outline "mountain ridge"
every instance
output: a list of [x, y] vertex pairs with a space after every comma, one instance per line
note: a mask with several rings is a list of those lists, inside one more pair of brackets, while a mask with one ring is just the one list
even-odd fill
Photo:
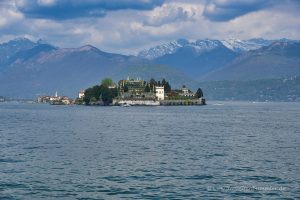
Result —
[[203, 43], [214, 42], [214, 43], [219, 42], [221, 43], [229, 49], [235, 52], [239, 53], [246, 52], [246, 51], [258, 49], [264, 46], [267, 46], [276, 41], [287, 40], [289, 39], [268, 40], [261, 38], [255, 38], [247, 40], [243, 40], [231, 38], [227, 39], [220, 40], [214, 39], [200, 39], [193, 41], [189, 41], [186, 39], [180, 39], [166, 43], [161, 44], [150, 48], [145, 50], [140, 51], [137, 55], [139, 57], [145, 58], [151, 60], [152, 60], [165, 55], [175, 53], [178, 49], [183, 48], [187, 46], [193, 47], [196, 51], [196, 49], [205, 49], [205, 47], [203, 48]]
[[183, 72], [193, 79], [196, 79], [211, 71], [213, 71], [219, 68], [235, 59], [239, 54], [225, 47], [221, 42], [217, 41], [196, 41], [197, 49], [193, 46], [189, 46], [189, 45], [179, 49], [174, 53], [165, 55], [157, 58], [151, 61], [157, 64], [162, 64], [170, 66]]
[[86, 45], [76, 48], [58, 48], [45, 44], [39, 44], [35, 43], [31, 49], [24, 48], [10, 57], [11, 61], [2, 66], [0, 73], [0, 90], [1, 96], [27, 98], [31, 98], [41, 94], [51, 94], [55, 91], [72, 97], [76, 96], [78, 91], [101, 82], [101, 78], [109, 77], [116, 81], [129, 76], [142, 77], [146, 80], [153, 78], [159, 79], [166, 78], [175, 85], [184, 84], [195, 86], [196, 82], [186, 77], [176, 70], [166, 66], [154, 64], [147, 60], [132, 56], [104, 52], [90, 45]]
[[268, 46], [255, 50], [250, 51], [245, 53], [226, 65], [214, 71], [212, 71], [201, 78], [202, 81], [221, 80], [251, 80], [269, 78], [281, 78], [285, 76], [291, 76], [300, 74], [300, 42], [282, 41], [277, 41]]
[[91, 45], [86, 45], [76, 48], [60, 48], [43, 41], [33, 42], [24, 38], [9, 41], [0, 45], [0, 95], [10, 97], [34, 97], [39, 94], [51, 94], [57, 90], [61, 93], [71, 96], [75, 96], [77, 91], [98, 83], [102, 78], [109, 77], [116, 81], [128, 76], [133, 77], [141, 77], [145, 80], [152, 78], [158, 79], [167, 78], [174, 87], [179, 87], [183, 84], [188, 85], [191, 89], [195, 89], [200, 86], [199, 81], [234, 80], [250, 80], [272, 78], [277, 78], [288, 76], [299, 75], [300, 57], [300, 47], [297, 41], [285, 39], [275, 41], [268, 45], [269, 40], [259, 39], [252, 39], [252, 42], [260, 43], [266, 45], [260, 48], [241, 52], [233, 50], [227, 47], [219, 40], [197, 40], [193, 42], [183, 39], [178, 40], [170, 45], [172, 46], [170, 53], [151, 60], [137, 56], [125, 55], [105, 52]]

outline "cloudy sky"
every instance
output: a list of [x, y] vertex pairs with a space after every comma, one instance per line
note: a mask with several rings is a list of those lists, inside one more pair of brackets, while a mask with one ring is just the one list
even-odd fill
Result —
[[60, 47], [76, 47], [86, 44], [91, 44], [102, 50], [127, 54], [133, 54], [143, 49], [162, 43], [180, 38], [185, 38], [190, 40], [210, 38], [215, 39], [237, 38], [242, 39], [258, 38], [275, 39], [281, 38], [300, 39], [300, 0], [0, 0], [0, 43], [4, 42], [17, 37], [26, 37], [33, 40], [43, 39]]

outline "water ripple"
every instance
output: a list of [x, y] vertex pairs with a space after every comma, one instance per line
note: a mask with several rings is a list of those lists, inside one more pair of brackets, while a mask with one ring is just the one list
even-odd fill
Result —
[[87, 107], [83, 106], [65, 107], [42, 105], [18, 105], [0, 104], [0, 199], [123, 199], [297, 199], [300, 195], [299, 186], [300, 162], [299, 149], [300, 143], [299, 104], [277, 103], [254, 104], [250, 103], [222, 102], [220, 106], [209, 105], [204, 107], [131, 107], [127, 109], [116, 107]]

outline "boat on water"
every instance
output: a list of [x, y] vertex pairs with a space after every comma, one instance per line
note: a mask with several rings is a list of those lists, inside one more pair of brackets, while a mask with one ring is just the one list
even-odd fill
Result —
[[127, 103], [123, 103], [125, 104], [120, 104], [120, 107], [130, 107], [131, 105]]
[[0, 102], [5, 102], [5, 98], [1, 96], [0, 97]]
[[60, 101], [50, 101], [50, 105], [66, 105], [64, 102]]

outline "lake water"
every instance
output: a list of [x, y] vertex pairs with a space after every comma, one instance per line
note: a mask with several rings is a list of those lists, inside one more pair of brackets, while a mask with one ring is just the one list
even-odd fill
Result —
[[249, 199], [253, 198], [274, 199], [296, 199], [300, 197], [300, 103], [257, 103], [235, 102], [210, 102], [208, 106], [148, 107], [96, 107], [74, 106], [57, 106], [30, 104], [14, 104], [4, 103], [0, 104], [0, 199], [163, 199]]

